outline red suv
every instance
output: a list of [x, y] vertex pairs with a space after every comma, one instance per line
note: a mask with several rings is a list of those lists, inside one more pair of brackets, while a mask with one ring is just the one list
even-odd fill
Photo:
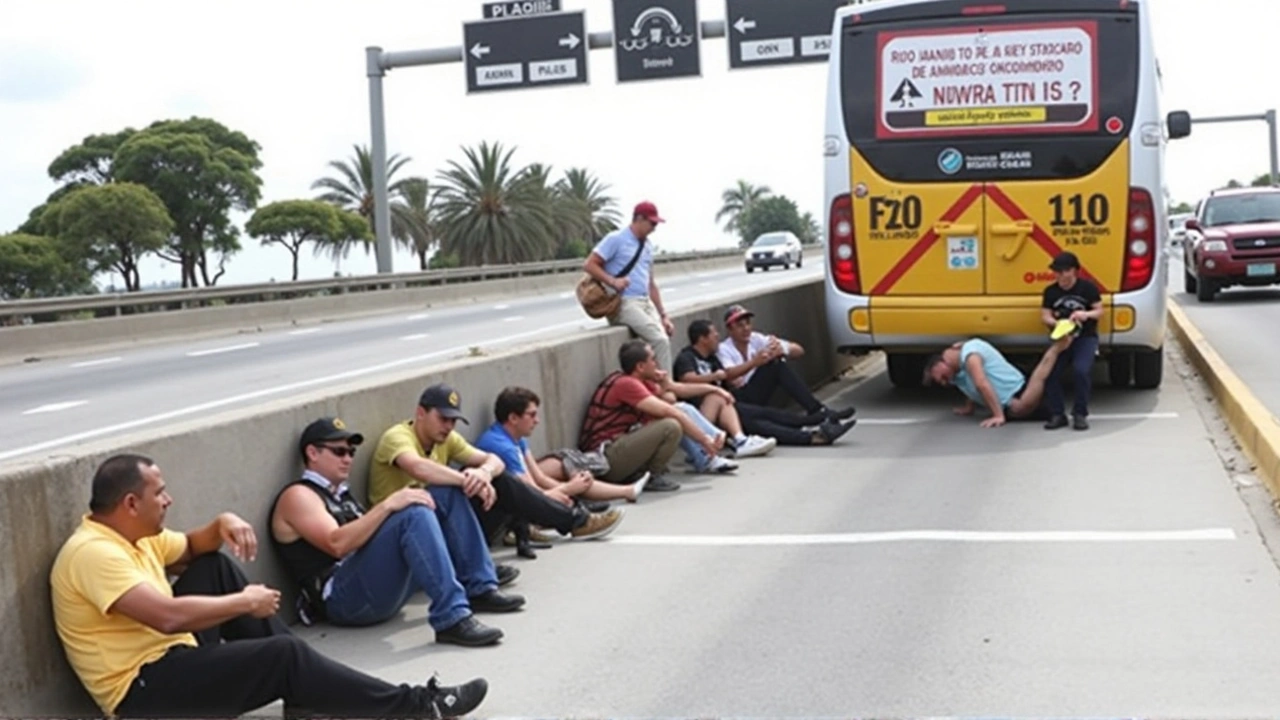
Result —
[[1193, 217], [1186, 222], [1187, 235], [1184, 243], [1185, 291], [1196, 295], [1200, 302], [1212, 301], [1219, 290], [1233, 285], [1262, 286], [1280, 284], [1280, 187], [1256, 187], [1218, 190], [1200, 202]]

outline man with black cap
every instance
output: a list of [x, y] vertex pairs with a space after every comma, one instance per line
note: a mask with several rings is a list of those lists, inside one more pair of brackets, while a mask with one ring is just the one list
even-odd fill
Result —
[[[456, 390], [444, 384], [436, 384], [427, 388], [421, 395], [414, 420], [394, 425], [383, 436], [375, 453], [370, 472], [370, 498], [374, 504], [380, 503], [402, 488], [426, 486], [432, 493], [454, 492], [471, 498], [473, 517], [479, 516], [483, 537], [491, 541], [501, 537], [512, 520], [554, 529], [563, 535], [586, 538], [604, 535], [622, 518], [619, 511], [592, 512], [581, 503], [567, 507], [509, 473], [498, 455], [476, 449], [454, 429], [458, 421], [470, 424], [460, 409], [460, 397]], [[462, 471], [452, 469], [451, 464], [461, 465]]]
[[1066, 328], [1075, 334], [1075, 338], [1058, 357], [1057, 362], [1045, 385], [1044, 406], [1050, 416], [1044, 427], [1050, 430], [1065, 427], [1068, 423], [1065, 414], [1065, 398], [1060, 376], [1068, 365], [1072, 368], [1074, 383], [1074, 399], [1072, 411], [1072, 427], [1077, 430], [1088, 430], [1088, 405], [1091, 393], [1091, 375], [1099, 344], [1097, 322], [1103, 313], [1102, 297], [1098, 285], [1080, 276], [1081, 266], [1076, 254], [1063, 252], [1053, 259], [1049, 267], [1056, 275], [1056, 281], [1045, 288], [1042, 301], [1042, 320], [1051, 330], [1064, 321], [1072, 324]]
[[663, 220], [652, 202], [644, 201], [635, 205], [631, 223], [607, 235], [598, 242], [584, 263], [584, 271], [600, 282], [618, 292], [622, 298], [617, 312], [608, 318], [609, 325], [625, 325], [652, 347], [660, 368], [669, 372], [672, 368], [672, 355], [669, 337], [674, 333], [674, 325], [666, 313], [659, 289], [653, 274], [653, 250], [647, 238]]
[[[286, 486], [277, 497], [270, 515], [271, 537], [289, 573], [300, 586], [299, 614], [305, 625], [324, 618], [336, 625], [361, 626], [384, 622], [397, 614], [419, 589], [431, 600], [428, 620], [436, 632], [436, 640], [467, 646], [489, 645], [501, 639], [503, 633], [474, 619], [472, 610], [503, 612], [519, 609], [525, 599], [497, 591], [501, 579], [494, 569], [478, 523], [465, 498], [408, 487], [398, 490], [368, 511], [354, 498], [346, 482], [358, 447], [365, 439], [336, 418], [320, 418], [302, 432], [299, 448], [305, 467], [302, 477]], [[518, 573], [512, 568], [507, 570], [508, 582]]]

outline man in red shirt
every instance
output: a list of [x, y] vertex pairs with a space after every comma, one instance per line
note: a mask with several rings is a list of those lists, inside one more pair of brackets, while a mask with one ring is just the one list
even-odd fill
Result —
[[[686, 435], [721, 466], [726, 461], [716, 456], [726, 439], [723, 433], [709, 434], [683, 410], [663, 397], [666, 374], [658, 368], [654, 352], [647, 342], [637, 339], [625, 343], [619, 351], [620, 370], [608, 375], [594, 392], [581, 429], [579, 446], [582, 451], [601, 451], [609, 461], [610, 470], [601, 480], [621, 484], [633, 483], [646, 472], [651, 473], [644, 490], [657, 492], [677, 490], [681, 486], [666, 476], [670, 460]], [[672, 385], [698, 395], [716, 390], [713, 386]]]

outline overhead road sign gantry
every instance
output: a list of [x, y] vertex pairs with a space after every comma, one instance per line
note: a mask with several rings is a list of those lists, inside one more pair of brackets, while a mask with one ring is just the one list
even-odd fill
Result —
[[847, 4], [846, 0], [726, 0], [726, 19], [730, 69], [737, 69], [763, 66], [826, 62], [831, 46], [831, 34], [836, 10]]
[[587, 38], [584, 11], [574, 11], [510, 17], [506, 19], [481, 20], [463, 23], [467, 91], [471, 93], [568, 84], [584, 84], [588, 82], [587, 65]]
[[696, 0], [613, 0], [615, 51], [617, 79], [619, 83], [633, 81], [701, 76], [699, 25]]

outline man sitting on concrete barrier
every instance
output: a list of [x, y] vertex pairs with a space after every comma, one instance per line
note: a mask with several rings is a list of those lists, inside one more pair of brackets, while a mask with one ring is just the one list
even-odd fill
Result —
[[853, 407], [837, 409], [828, 408], [817, 399], [801, 377], [791, 366], [790, 361], [801, 358], [805, 351], [801, 344], [754, 331], [752, 319], [755, 314], [741, 305], [733, 305], [727, 309], [724, 320], [728, 337], [720, 343], [717, 354], [725, 372], [725, 380], [739, 401], [767, 407], [779, 389], [801, 406], [808, 415], [823, 414], [827, 420], [846, 421], [853, 417], [856, 411]]
[[[828, 445], [833, 443], [854, 425], [829, 418], [827, 412], [818, 412], [806, 415], [745, 401], [738, 400], [732, 406], [741, 422], [739, 433], [743, 431], [752, 433], [751, 438], [767, 439], [770, 451], [776, 443], [793, 446]], [[689, 345], [682, 349], [675, 361], [675, 376], [678, 381], [689, 384], [704, 383], [723, 388], [728, 375], [717, 354], [720, 341], [718, 332], [711, 321], [698, 319], [691, 322], [688, 329]], [[716, 408], [707, 408], [705, 403], [700, 409], [709, 419], [716, 420]], [[734, 446], [741, 446], [745, 442], [740, 438], [733, 438]], [[732, 433], [735, 429], [721, 424]], [[742, 450], [735, 448], [740, 455]]]
[[363, 435], [348, 430], [339, 418], [321, 418], [308, 425], [301, 435], [299, 447], [305, 469], [301, 477], [288, 485], [277, 495], [269, 518], [273, 541], [289, 573], [300, 586], [299, 613], [305, 624], [324, 619], [336, 625], [361, 626], [383, 623], [398, 613], [418, 590], [430, 599], [429, 621], [439, 642], [479, 647], [497, 642], [503, 633], [476, 620], [471, 611], [506, 611], [516, 609], [525, 601], [519, 596], [505, 596], [496, 589], [519, 573], [513, 567], [500, 574], [492, 565], [480, 528], [470, 508], [453, 495], [410, 487], [399, 489], [368, 511], [354, 498], [346, 482]]
[[[235, 717], [283, 699], [287, 715], [312, 713], [335, 717], [453, 717], [476, 709], [487, 693], [487, 682], [480, 677], [457, 687], [444, 687], [433, 677], [425, 685], [391, 684], [326, 658], [290, 632], [277, 616], [280, 592], [260, 584], [249, 584], [237, 565], [219, 551], [225, 543], [242, 561], [256, 560], [257, 538], [250, 524], [227, 512], [203, 527], [184, 533], [164, 528], [165, 515], [172, 502], [158, 465], [144, 456], [125, 454], [111, 457], [98, 467], [92, 482], [90, 510], [56, 556], [50, 576], [55, 624], [71, 666], [104, 714], [120, 717]], [[175, 585], [168, 584], [169, 574], [179, 575]]]
[[979, 403], [987, 407], [991, 415], [979, 424], [984, 428], [1003, 426], [1008, 418], [1027, 419], [1039, 416], [1046, 382], [1060, 355], [1073, 339], [1068, 336], [1051, 345], [1045, 352], [1028, 378], [987, 341], [977, 338], [955, 344], [925, 360], [924, 385], [956, 386], [966, 397], [966, 403], [953, 411], [959, 415], [971, 415]]

